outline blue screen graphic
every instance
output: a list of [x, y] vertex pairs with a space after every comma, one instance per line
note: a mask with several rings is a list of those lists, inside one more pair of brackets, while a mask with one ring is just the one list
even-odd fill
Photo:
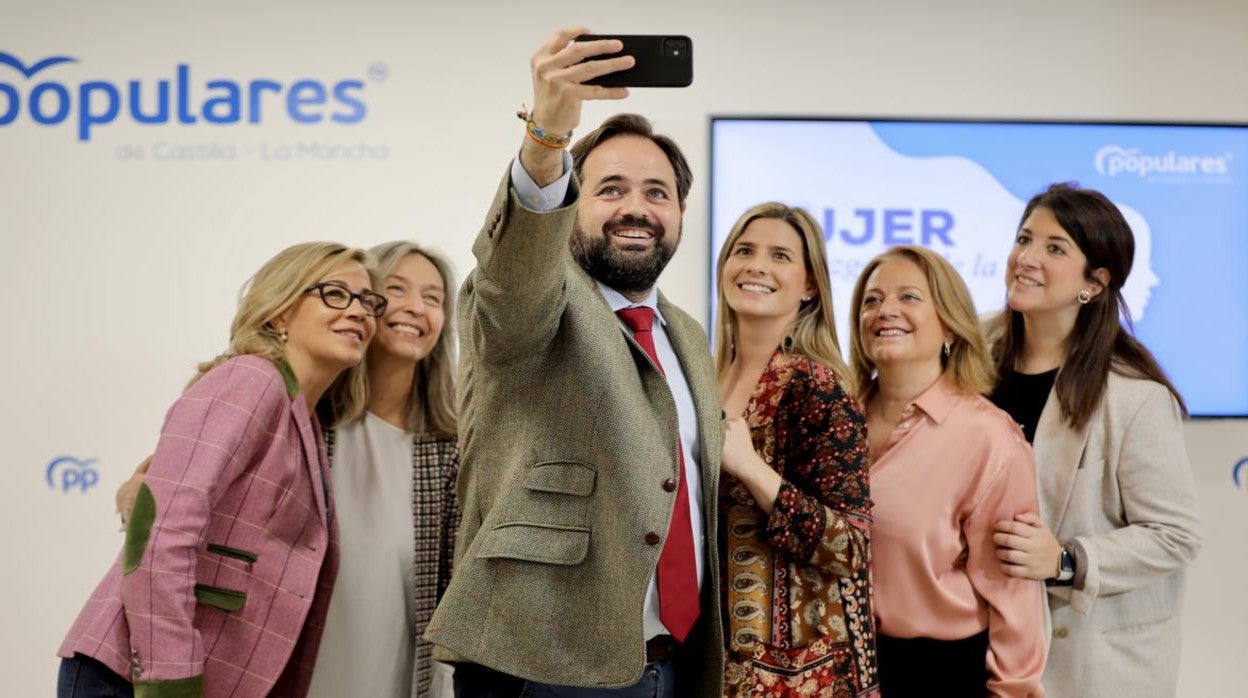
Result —
[[922, 244], [941, 252], [964, 275], [981, 314], [1003, 308], [1005, 296], [1004, 266], [1025, 202], [1052, 182], [1073, 181], [1105, 193], [1123, 212], [1136, 237], [1136, 260], [1124, 289], [1137, 335], [1154, 353], [1185, 398], [1193, 416], [1248, 416], [1248, 170], [1248, 126], [1056, 123], [808, 120], [715, 118], [712, 122], [711, 266], [736, 217], [757, 202], [776, 200], [808, 209], [824, 227], [840, 342], [848, 342], [848, 301], [856, 275], [869, 259], [893, 244]]

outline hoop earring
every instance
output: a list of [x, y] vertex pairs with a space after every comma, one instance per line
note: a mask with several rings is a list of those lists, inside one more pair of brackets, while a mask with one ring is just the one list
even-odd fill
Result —
[[786, 335], [783, 341], [783, 348], [786, 353], [792, 349], [794, 342], [792, 335]]
[[1086, 289], [1082, 289], [1079, 293], [1077, 297], [1080, 304], [1085, 305], [1091, 300], [1092, 294]]

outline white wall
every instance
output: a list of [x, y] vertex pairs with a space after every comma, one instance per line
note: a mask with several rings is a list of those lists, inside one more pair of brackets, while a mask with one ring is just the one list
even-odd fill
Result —
[[[0, 130], [0, 304], [7, 325], [0, 353], [9, 461], [0, 478], [9, 496], [3, 542], [9, 560], [0, 591], [10, 601], [0, 626], [0, 646], [15, 694], [46, 694], [54, 679], [56, 645], [120, 543], [110, 493], [153, 444], [163, 414], [194, 366], [223, 348], [238, 286], [265, 258], [296, 240], [331, 239], [362, 245], [411, 236], [447, 251], [462, 272], [472, 267], [469, 247], [499, 177], [523, 135], [513, 112], [530, 97], [527, 58], [555, 25], [584, 23], [601, 32], [686, 33], [696, 41], [695, 84], [689, 89], [637, 91], [628, 102], [589, 105], [580, 132], [623, 108], [647, 114], [684, 146], [696, 172], [684, 242], [661, 284], [671, 298], [705, 318], [708, 114], [740, 114], [1074, 118], [1141, 120], [1246, 120], [1248, 3], [1229, 1], [979, 2], [635, 2], [608, 8], [601, 3], [425, 3], [382, 0], [247, 3], [231, 0], [207, 6], [135, 2], [89, 3], [4, 1], [0, 9], [0, 49], [29, 63], [61, 53], [80, 60], [26, 78], [0, 65], [0, 79], [24, 94], [41, 81], [156, 81], [188, 63], [200, 94], [207, 79], [364, 79], [368, 116], [358, 125], [295, 125], [275, 110], [258, 125], [141, 126], [119, 120], [79, 143], [73, 125], [37, 126], [27, 111]], [[1186, 621], [1182, 696], [1231, 695], [1248, 642], [1240, 632], [1248, 617], [1233, 586], [1248, 570], [1238, 537], [1248, 523], [1245, 496], [1231, 486], [1230, 467], [1248, 452], [1248, 423], [1193, 423], [1188, 436], [1206, 518], [1206, 547], [1191, 576]], [[260, 153], [311, 142], [385, 148], [382, 161], [261, 160]], [[96, 459], [100, 484], [85, 493], [54, 490], [43, 481], [49, 460], [63, 454]], [[156, 160], [174, 147], [237, 148], [233, 162]], [[119, 148], [145, 150], [141, 161], [118, 160]], [[374, 64], [384, 64], [384, 79], [364, 78]]]

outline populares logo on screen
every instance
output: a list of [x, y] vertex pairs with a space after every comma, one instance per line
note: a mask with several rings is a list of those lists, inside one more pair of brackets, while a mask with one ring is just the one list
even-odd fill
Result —
[[1172, 151], [1161, 153], [1144, 153], [1138, 148], [1127, 148], [1117, 145], [1107, 145], [1100, 148], [1095, 155], [1095, 166], [1098, 173], [1105, 176], [1114, 177], [1124, 173], [1146, 178], [1158, 175], [1192, 175], [1225, 176], [1229, 174], [1232, 152], [1219, 155], [1203, 155], [1183, 154]]
[[[122, 119], [146, 125], [210, 123], [220, 125], [267, 122], [282, 116], [300, 124], [334, 123], [354, 124], [364, 120], [368, 109], [362, 97], [366, 82], [359, 79], [344, 79], [332, 82], [303, 78], [285, 83], [265, 78], [196, 80], [188, 63], [179, 63], [173, 68], [171, 77], [161, 79], [93, 80], [72, 83], [54, 78], [68, 64], [79, 64], [78, 58], [56, 55], [27, 64], [12, 54], [0, 51], [0, 127], [7, 126], [25, 114], [37, 124], [51, 127], [67, 123], [76, 125], [78, 141], [89, 141], [98, 129]], [[373, 80], [385, 77], [385, 66], [377, 63], [368, 70]]]

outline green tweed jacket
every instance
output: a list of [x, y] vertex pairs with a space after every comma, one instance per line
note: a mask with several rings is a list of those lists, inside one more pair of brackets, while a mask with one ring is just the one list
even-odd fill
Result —
[[[426, 637], [441, 648], [441, 659], [472, 661], [536, 682], [584, 687], [619, 688], [638, 682], [645, 664], [642, 605], [662, 547], [646, 543], [649, 531], [666, 536], [675, 497], [661, 483], [678, 475], [678, 426], [675, 402], [662, 374], [624, 330], [591, 279], [571, 257], [567, 243], [576, 218], [576, 205], [539, 214], [522, 207], [505, 176], [473, 249], [479, 264], [461, 288], [459, 320], [462, 342], [460, 439], [462, 459], [458, 493], [463, 512], [452, 582], [427, 629]], [[659, 306], [694, 399], [699, 425], [706, 561], [701, 620], [677, 654], [678, 696], [721, 696], [723, 644], [719, 609], [716, 504], [723, 433], [718, 389], [706, 336], [699, 323], [659, 295]]]

